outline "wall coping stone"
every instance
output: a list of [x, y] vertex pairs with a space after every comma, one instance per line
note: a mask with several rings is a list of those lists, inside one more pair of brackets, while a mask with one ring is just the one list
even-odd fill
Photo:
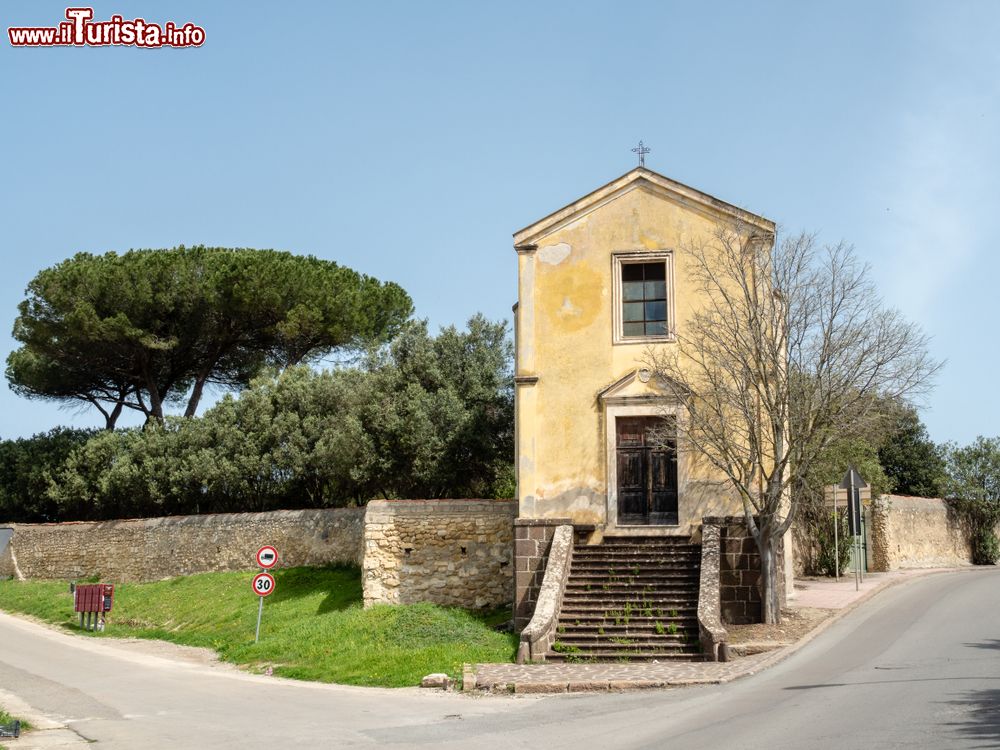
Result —
[[702, 650], [709, 661], [728, 661], [728, 650], [727, 646], [728, 634], [721, 621], [720, 582], [720, 560], [721, 540], [720, 525], [710, 522], [710, 518], [705, 518], [702, 525], [701, 562], [698, 607], [698, 618]]
[[515, 526], [524, 526], [528, 527], [537, 526], [554, 526], [573, 525], [572, 519], [568, 518], [544, 518], [540, 519], [519, 517], [515, 521]]

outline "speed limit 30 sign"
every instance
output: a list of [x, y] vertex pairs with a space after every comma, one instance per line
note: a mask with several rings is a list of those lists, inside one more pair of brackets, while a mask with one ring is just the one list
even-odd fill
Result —
[[275, 585], [275, 580], [271, 574], [265, 572], [257, 574], [253, 579], [252, 583], [252, 587], [254, 591], [258, 596], [263, 597], [270, 595], [274, 591]]

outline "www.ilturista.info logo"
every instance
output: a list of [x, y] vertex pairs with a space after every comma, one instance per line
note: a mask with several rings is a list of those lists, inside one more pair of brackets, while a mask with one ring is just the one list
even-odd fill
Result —
[[126, 20], [120, 15], [112, 15], [109, 21], [93, 22], [94, 10], [88, 7], [70, 7], [65, 10], [66, 21], [50, 27], [8, 27], [8, 34], [11, 45], [17, 47], [80, 46], [131, 46], [147, 48], [201, 46], [205, 40], [205, 29], [190, 22], [181, 25], [168, 21], [162, 25], [145, 21], [141, 18]]

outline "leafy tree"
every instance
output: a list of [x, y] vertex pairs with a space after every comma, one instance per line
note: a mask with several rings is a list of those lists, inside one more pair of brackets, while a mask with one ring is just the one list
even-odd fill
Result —
[[317, 372], [304, 365], [258, 376], [238, 398], [228, 394], [198, 419], [171, 417], [140, 430], [105, 431], [73, 450], [48, 484], [47, 496], [64, 519], [88, 519], [361, 504], [373, 497], [476, 497], [510, 496], [512, 491], [513, 415], [511, 348], [504, 323], [491, 323], [477, 315], [464, 332], [451, 327], [431, 338], [425, 322], [409, 324], [390, 346], [371, 351], [361, 366]]
[[[850, 545], [844, 541], [847, 537], [846, 493], [840, 493], [840, 551], [835, 551], [834, 523], [833, 512], [828, 506], [825, 497], [825, 489], [831, 485], [839, 485], [848, 467], [853, 465], [868, 483], [874, 498], [890, 490], [891, 483], [879, 461], [877, 450], [868, 437], [852, 437], [842, 436], [828, 446], [810, 467], [809, 471], [793, 489], [797, 511], [796, 525], [803, 529], [812, 543], [812, 549], [796, 546], [796, 554], [804, 554], [808, 570], [813, 573], [833, 575], [835, 571], [835, 555], [839, 554], [840, 569], [845, 570], [850, 552]], [[877, 439], [879, 434], [874, 430], [871, 437]]]
[[28, 438], [0, 441], [0, 520], [15, 522], [49, 522], [59, 520], [60, 515], [58, 507], [47, 497], [46, 492], [52, 475], [57, 472], [70, 453], [83, 444], [94, 434], [92, 430], [65, 428], [55, 428], [45, 433], [40, 433]]
[[502, 490], [510, 496], [513, 453], [513, 349], [504, 323], [491, 323], [479, 314], [469, 321], [467, 333], [448, 326], [435, 338], [428, 334], [426, 322], [414, 322], [386, 350], [373, 354], [366, 365], [374, 377], [375, 396], [364, 412], [365, 423], [373, 439], [377, 466], [370, 489], [372, 495], [408, 497], [491, 497]]
[[186, 401], [185, 416], [195, 415], [206, 385], [243, 386], [267, 365], [282, 367], [313, 360], [341, 347], [357, 348], [390, 338], [410, 315], [413, 307], [407, 294], [396, 284], [384, 283], [328, 261], [278, 251], [180, 246], [171, 250], [139, 250], [101, 255], [83, 253], [39, 273], [29, 285], [12, 333], [22, 345], [8, 357], [7, 376], [13, 390], [26, 397], [85, 402], [99, 409], [111, 430], [125, 407], [142, 412], [148, 420], [163, 421], [165, 403]]
[[946, 477], [946, 463], [943, 450], [930, 439], [925, 426], [914, 408], [904, 407], [899, 410], [889, 434], [878, 450], [878, 458], [890, 483], [890, 490], [899, 494], [923, 497], [941, 497]]
[[372, 397], [367, 375], [354, 369], [317, 373], [302, 365], [275, 375], [258, 378], [238, 399], [228, 396], [214, 406], [194, 428], [198, 431], [198, 451], [187, 456], [191, 471], [201, 483], [204, 501], [216, 509], [263, 510], [278, 507], [324, 507], [365, 501], [359, 490], [374, 463], [372, 441], [361, 420], [361, 409]]
[[1000, 558], [1000, 545], [997, 538], [997, 526], [1000, 521], [1000, 438], [986, 438], [979, 436], [972, 444], [962, 447], [950, 446], [947, 451], [948, 476], [946, 483], [947, 494], [964, 518], [971, 538], [973, 563], [980, 565], [994, 565]]
[[884, 308], [865, 267], [847, 245], [818, 248], [813, 237], [804, 234], [779, 241], [765, 228], [736, 221], [703, 242], [689, 242], [678, 259], [698, 293], [698, 306], [676, 331], [678, 345], [649, 353], [659, 381], [687, 411], [680, 428], [684, 446], [726, 478], [743, 505], [745, 519], [760, 553], [763, 621], [780, 621], [775, 546], [791, 525], [798, 507], [795, 491], [826, 451], [843, 435], [862, 435], [885, 418], [878, 404], [908, 398], [927, 388], [939, 365], [928, 357], [926, 336], [896, 311]]

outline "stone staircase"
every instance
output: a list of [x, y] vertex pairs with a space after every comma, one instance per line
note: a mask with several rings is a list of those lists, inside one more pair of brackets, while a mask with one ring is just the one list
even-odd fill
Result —
[[600, 545], [576, 545], [573, 550], [568, 580], [558, 621], [556, 639], [545, 661], [632, 661], [701, 660], [697, 614], [700, 574], [701, 548], [682, 537], [629, 537], [607, 539]]

